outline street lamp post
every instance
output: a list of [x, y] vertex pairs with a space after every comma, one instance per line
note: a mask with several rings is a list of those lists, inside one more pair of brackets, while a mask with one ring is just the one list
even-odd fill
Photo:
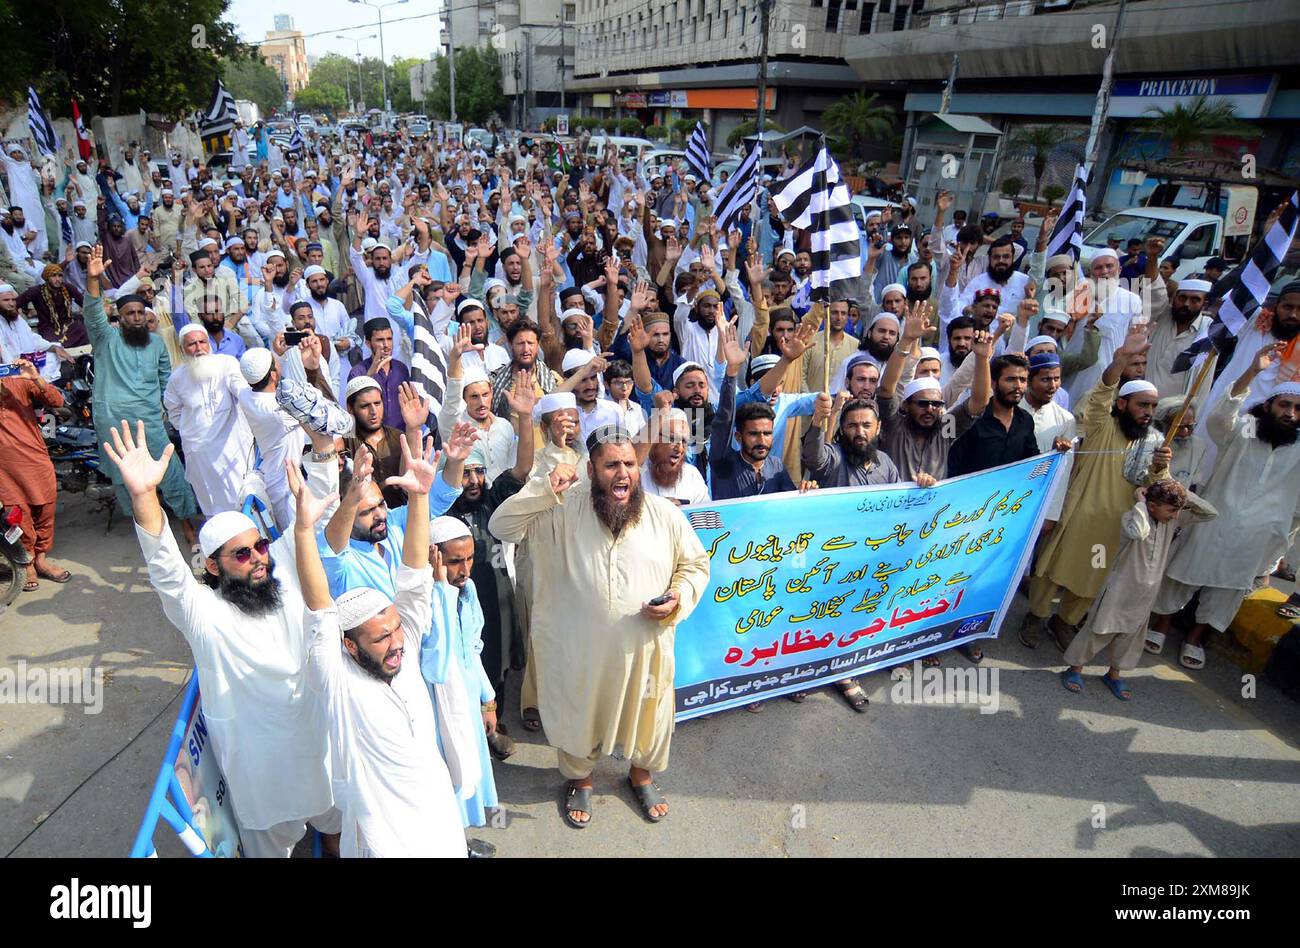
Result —
[[348, 37], [341, 34], [336, 34], [336, 38], [354, 42], [356, 45], [356, 57], [358, 68], [358, 74], [359, 86], [358, 99], [360, 103], [361, 111], [365, 112], [364, 87], [362, 69], [362, 62], [359, 48], [361, 42], [377, 38], [375, 33], [361, 38]]
[[389, 3], [379, 4], [373, 3], [368, 0], [350, 0], [350, 2], [369, 6], [377, 10], [379, 31], [378, 35], [381, 48], [381, 77], [385, 112], [391, 109], [391, 103], [388, 96], [386, 78], [387, 65], [384, 51], [383, 28], [382, 9], [392, 6], [408, 2], [408, 0], [395, 0]]

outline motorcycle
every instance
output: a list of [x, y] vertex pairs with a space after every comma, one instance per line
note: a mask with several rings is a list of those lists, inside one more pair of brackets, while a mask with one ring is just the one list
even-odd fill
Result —
[[21, 542], [22, 532], [21, 521], [22, 517], [20, 508], [13, 506], [0, 510], [0, 592], [0, 616], [4, 613], [21, 591], [25, 578], [26, 568], [33, 560]]
[[116, 502], [110, 479], [101, 472], [97, 436], [94, 426], [91, 404], [93, 380], [93, 356], [83, 355], [76, 359], [72, 377], [64, 386], [65, 404], [55, 413], [48, 413], [41, 428], [48, 452], [55, 469], [56, 481], [60, 491], [89, 494], [96, 502], [95, 512], [108, 511], [110, 525]]

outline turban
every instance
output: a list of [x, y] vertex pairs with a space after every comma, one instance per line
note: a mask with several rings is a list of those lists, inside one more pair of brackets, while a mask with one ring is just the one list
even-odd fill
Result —
[[902, 395], [904, 401], [908, 400], [915, 395], [929, 391], [941, 392], [942, 388], [938, 380], [931, 377], [922, 377], [915, 379], [906, 386]]
[[439, 516], [431, 520], [429, 531], [430, 544], [440, 544], [463, 538], [471, 537], [471, 533], [467, 525], [460, 518], [449, 516]]
[[1139, 393], [1146, 392], [1158, 393], [1156, 386], [1146, 380], [1138, 379], [1126, 383], [1118, 390], [1117, 397], [1122, 398], [1126, 398]]
[[392, 603], [388, 597], [372, 587], [359, 587], [346, 591], [335, 600], [339, 625], [345, 632], [356, 628], [386, 610]]
[[226, 511], [217, 514], [207, 520], [199, 532], [199, 547], [204, 557], [212, 557], [223, 545], [234, 537], [249, 530], [256, 530], [257, 526], [248, 516], [238, 511]]
[[43, 281], [47, 281], [54, 275], [61, 275], [63, 272], [62, 268], [57, 264], [50, 263], [43, 268], [41, 276]]

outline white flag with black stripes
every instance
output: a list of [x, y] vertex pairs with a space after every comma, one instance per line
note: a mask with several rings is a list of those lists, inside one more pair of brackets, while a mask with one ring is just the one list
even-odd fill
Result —
[[52, 123], [48, 115], [42, 107], [39, 97], [34, 88], [29, 86], [27, 99], [28, 105], [28, 123], [37, 150], [44, 154], [55, 154], [59, 146], [58, 138]]
[[1086, 190], [1088, 178], [1088, 170], [1083, 164], [1076, 167], [1074, 184], [1063, 206], [1049, 240], [1046, 253], [1048, 257], [1060, 254], [1069, 254], [1078, 263], [1083, 243], [1083, 228], [1086, 209]]
[[703, 183], [711, 183], [711, 155], [708, 147], [707, 136], [702, 123], [697, 122], [685, 150], [685, 160], [691, 172]]
[[806, 162], [789, 177], [771, 186], [770, 195], [785, 222], [795, 228], [810, 231], [812, 265], [810, 301], [829, 301], [831, 284], [842, 280], [853, 279], [861, 276], [860, 234], [851, 212], [849, 190], [840, 177], [838, 166], [823, 144], [813, 158]]
[[742, 208], [752, 203], [755, 198], [757, 190], [759, 168], [762, 156], [761, 142], [755, 141], [749, 153], [723, 186], [716, 198], [715, 213], [717, 228], [724, 233], [735, 227]]

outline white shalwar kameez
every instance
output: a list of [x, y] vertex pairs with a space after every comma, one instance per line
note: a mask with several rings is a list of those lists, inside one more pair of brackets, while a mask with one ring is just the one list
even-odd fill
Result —
[[254, 457], [253, 436], [239, 408], [239, 398], [248, 388], [235, 358], [224, 354], [208, 354], [197, 359], [218, 359], [222, 370], [203, 382], [195, 378], [193, 361], [173, 372], [164, 393], [163, 403], [169, 420], [180, 434], [185, 457], [186, 476], [205, 515], [210, 517], [222, 511], [241, 509], [244, 499], [244, 483]]
[[[1102, 281], [1100, 288], [1103, 315], [1098, 319], [1095, 325], [1101, 336], [1097, 361], [1092, 366], [1079, 370], [1065, 385], [1072, 405], [1083, 405], [1087, 394], [1095, 387], [1114, 356], [1115, 351], [1123, 345], [1133, 319], [1142, 317], [1142, 299], [1137, 294]], [[1082, 352], [1086, 333], [1077, 331], [1065, 346], [1065, 353]]]
[[[193, 654], [207, 729], [235, 805], [245, 856], [289, 856], [307, 821], [324, 833], [338, 832], [338, 813], [334, 810], [329, 773], [328, 730], [321, 703], [313, 698], [306, 679], [309, 628], [305, 623], [306, 612], [296, 572], [292, 529], [271, 544], [269, 554], [281, 589], [282, 607], [266, 615], [250, 616], [227, 602], [219, 593], [196, 579], [187, 556], [182, 554], [166, 519], [158, 536], [136, 526], [136, 535], [167, 619], [182, 633]], [[338, 490], [336, 461], [307, 464], [308, 484], [318, 497]]]
[[322, 697], [330, 730], [334, 791], [342, 814], [341, 857], [466, 857], [467, 846], [459, 807], [448, 766], [437, 749], [437, 729], [431, 697], [420, 670], [420, 641], [433, 620], [431, 603], [432, 569], [415, 570], [399, 563], [395, 581], [395, 604], [404, 634], [404, 652], [400, 670], [390, 682], [382, 681], [361, 667], [343, 647], [336, 609], [306, 613], [311, 635], [309, 666], [311, 687]]

